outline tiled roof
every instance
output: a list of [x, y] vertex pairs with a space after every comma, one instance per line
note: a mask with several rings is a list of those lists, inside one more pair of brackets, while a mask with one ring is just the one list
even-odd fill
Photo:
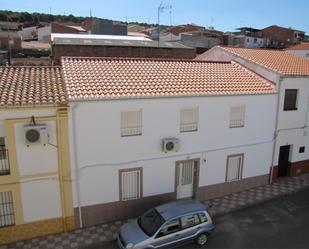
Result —
[[287, 48], [286, 50], [309, 50], [309, 43], [302, 43], [295, 45]]
[[143, 59], [103, 58], [64, 57], [62, 59], [63, 73], [69, 100], [87, 100], [96, 99], [152, 97], [189, 96], [215, 95], [238, 94], [252, 94], [271, 93], [275, 92], [273, 84], [234, 62], [214, 62], [179, 60]]
[[0, 107], [17, 106], [25, 106], [48, 105], [53, 105], [67, 102], [66, 94], [64, 88], [61, 71], [60, 67], [0, 67]]
[[243, 48], [225, 47], [220, 47], [223, 49], [241, 57], [245, 59], [253, 62], [271, 70], [279, 73], [285, 75], [309, 76], [309, 61], [303, 57], [296, 55], [290, 53], [282, 50], [258, 49]]

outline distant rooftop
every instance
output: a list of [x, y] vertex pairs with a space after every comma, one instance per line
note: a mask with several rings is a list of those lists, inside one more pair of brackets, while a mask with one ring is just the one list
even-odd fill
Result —
[[[61, 45], [73, 45], [96, 46], [115, 46], [138, 47], [158, 47], [158, 41], [153, 41], [149, 39], [144, 37], [130, 36], [103, 35], [99, 35], [67, 34], [56, 34], [52, 33], [51, 36], [52, 44]], [[185, 48], [192, 49], [179, 43], [175, 42], [160, 42], [159, 45], [160, 48]]]

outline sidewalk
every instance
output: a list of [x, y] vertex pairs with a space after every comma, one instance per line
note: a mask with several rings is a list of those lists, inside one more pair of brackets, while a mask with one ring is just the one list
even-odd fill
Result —
[[[250, 189], [245, 191], [202, 202], [207, 206], [208, 206], [211, 213], [215, 216], [221, 216], [230, 212], [250, 206], [281, 196], [302, 190], [302, 189], [309, 188], [309, 174], [304, 174], [306, 175], [281, 179], [277, 182], [273, 184]], [[74, 249], [86, 247], [96, 244], [109, 241], [116, 238], [118, 229], [125, 221], [118, 221], [113, 223], [100, 225], [82, 229], [78, 229], [72, 232], [46, 236], [30, 240], [17, 242], [12, 244], [0, 246], [0, 249], [49, 249]]]

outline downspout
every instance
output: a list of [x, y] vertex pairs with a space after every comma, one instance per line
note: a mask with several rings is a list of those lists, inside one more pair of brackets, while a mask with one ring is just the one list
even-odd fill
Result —
[[273, 151], [272, 156], [271, 167], [270, 178], [269, 182], [271, 185], [273, 181], [274, 167], [274, 160], [275, 156], [276, 144], [278, 133], [278, 121], [279, 117], [280, 105], [281, 87], [281, 82], [283, 81], [282, 77], [280, 77], [278, 83], [278, 88], [277, 103], [277, 107], [275, 125], [275, 129], [273, 141]]
[[76, 121], [75, 110], [78, 106], [78, 104], [74, 103], [76, 104], [72, 104], [71, 108], [72, 112], [71, 116], [72, 126], [72, 133], [73, 146], [74, 162], [75, 178], [75, 182], [77, 194], [77, 202], [79, 218], [79, 224], [80, 228], [83, 228], [83, 223], [81, 209], [80, 187], [80, 181], [79, 183], [80, 177], [79, 163], [78, 159], [77, 150], [76, 131]]

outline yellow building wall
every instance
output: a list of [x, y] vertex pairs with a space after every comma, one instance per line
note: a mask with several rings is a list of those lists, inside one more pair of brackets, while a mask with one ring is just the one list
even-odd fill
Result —
[[[75, 221], [72, 197], [72, 184], [70, 168], [69, 147], [68, 116], [68, 111], [67, 107], [62, 107], [57, 110], [56, 116], [42, 117], [36, 117], [37, 122], [42, 123], [49, 121], [55, 121], [56, 123], [57, 139], [58, 171], [38, 174], [26, 175], [21, 175], [19, 174], [16, 150], [14, 126], [16, 123], [29, 122], [29, 119], [10, 119], [4, 121], [6, 141], [9, 154], [9, 158], [11, 174], [9, 175], [0, 176], [0, 192], [11, 191], [13, 196], [14, 211], [15, 217], [15, 226], [4, 227], [0, 228], [0, 245], [50, 234], [72, 230], [75, 228], [74, 219]], [[33, 222], [27, 223], [24, 220], [24, 213], [21, 192], [21, 181], [25, 179], [54, 176], [58, 175], [61, 200], [61, 217]], [[38, 205], [36, 202], [32, 205]]]

